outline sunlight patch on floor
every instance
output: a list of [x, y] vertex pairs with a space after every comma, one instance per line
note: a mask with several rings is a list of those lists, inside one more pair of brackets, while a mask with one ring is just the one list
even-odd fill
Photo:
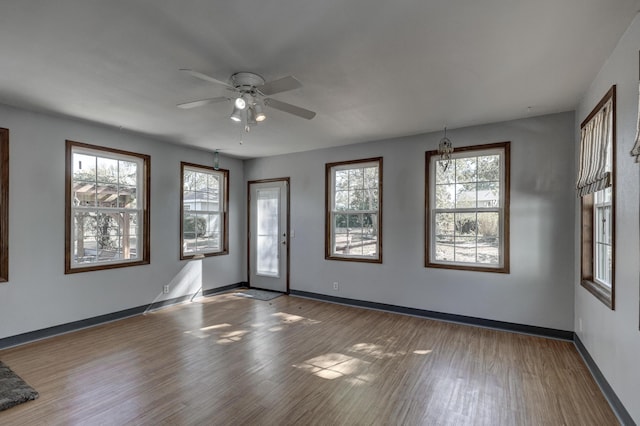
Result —
[[221, 323], [223, 324], [219, 324], [205, 327], [199, 329], [202, 331], [214, 330], [222, 328], [230, 327], [232, 325], [227, 323]]
[[328, 380], [332, 380], [343, 377], [352, 376], [348, 377], [350, 382], [354, 384], [363, 384], [371, 381], [373, 376], [369, 374], [359, 374], [368, 367], [371, 363], [360, 359], [343, 354], [337, 353], [329, 353], [305, 361], [301, 364], [296, 364], [292, 366], [321, 378]]
[[237, 342], [242, 340], [243, 336], [250, 332], [247, 330], [238, 330], [230, 332], [221, 334], [219, 339], [215, 343], [222, 344], [227, 344]]
[[383, 359], [392, 358], [398, 356], [406, 355], [406, 351], [385, 351], [383, 347], [379, 345], [370, 343], [359, 343], [352, 346], [347, 350], [350, 352], [354, 352], [359, 354], [373, 357], [377, 359]]

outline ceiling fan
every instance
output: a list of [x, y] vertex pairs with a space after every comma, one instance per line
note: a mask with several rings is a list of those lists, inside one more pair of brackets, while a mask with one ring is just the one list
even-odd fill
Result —
[[209, 104], [233, 100], [234, 104], [230, 119], [236, 122], [245, 122], [245, 131], [249, 131], [251, 125], [255, 125], [265, 120], [266, 116], [263, 110], [263, 105], [272, 108], [309, 120], [315, 117], [316, 113], [312, 111], [281, 101], [267, 97], [279, 93], [299, 88], [303, 85], [293, 76], [288, 76], [268, 82], [258, 75], [250, 72], [242, 72], [234, 73], [230, 78], [231, 84], [222, 81], [205, 74], [189, 69], [180, 69], [197, 78], [223, 87], [236, 94], [232, 97], [222, 96], [204, 99], [178, 104], [178, 108], [187, 109], [198, 107]]

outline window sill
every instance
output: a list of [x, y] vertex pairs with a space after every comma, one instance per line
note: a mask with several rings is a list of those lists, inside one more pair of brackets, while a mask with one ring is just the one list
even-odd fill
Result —
[[508, 266], [500, 267], [486, 267], [471, 265], [461, 265], [449, 263], [436, 263], [427, 261], [425, 264], [425, 268], [435, 268], [457, 270], [469, 271], [480, 272], [499, 273], [508, 274], [510, 273]]
[[582, 287], [583, 287], [609, 308], [609, 309], [614, 310], [614, 301], [612, 292], [610, 288], [591, 280], [587, 279], [582, 279], [581, 282]]
[[353, 262], [372, 263], [376, 263], [381, 264], [383, 259], [379, 258], [375, 258], [355, 257], [351, 257], [331, 255], [327, 255], [329, 256], [325, 256], [325, 260], [331, 260], [346, 261]]

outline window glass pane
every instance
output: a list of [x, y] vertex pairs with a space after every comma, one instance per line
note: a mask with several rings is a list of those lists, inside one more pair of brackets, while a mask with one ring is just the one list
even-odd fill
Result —
[[280, 194], [279, 187], [275, 189], [257, 189], [257, 195], [258, 196], [256, 213], [257, 233], [257, 255], [256, 270], [257, 274], [276, 277], [279, 276], [278, 246], [279, 238], [279, 212]]
[[195, 172], [197, 173], [194, 173], [194, 180], [195, 190], [199, 192], [206, 192], [208, 189], [208, 174], [199, 172]]
[[95, 182], [96, 178], [96, 157], [82, 154], [74, 153], [72, 162], [73, 172], [73, 180], [76, 181]]
[[121, 231], [122, 259], [138, 259], [138, 238], [139, 232], [138, 228], [139, 218], [139, 214], [135, 212], [124, 212], [120, 214], [122, 226]]
[[195, 172], [192, 171], [187, 169], [184, 169], [183, 178], [183, 189], [186, 194], [186, 191], [193, 191], [194, 187], [194, 181], [195, 183], [194, 176]]
[[364, 174], [362, 168], [348, 169], [349, 175], [349, 189], [360, 189], [364, 187]]
[[455, 208], [473, 208], [477, 207], [477, 203], [476, 199], [477, 195], [477, 183], [466, 183], [462, 184], [455, 184], [456, 195], [456, 199]]
[[436, 185], [436, 209], [448, 209], [454, 207], [454, 200], [456, 192], [456, 185]]
[[183, 253], [191, 253], [196, 251], [197, 238], [196, 224], [197, 220], [197, 216], [196, 214], [184, 212], [183, 215]]
[[459, 158], [455, 160], [456, 183], [473, 182], [477, 181], [476, 171], [477, 165], [477, 157], [472, 157], [468, 158]]
[[96, 254], [96, 234], [97, 230], [96, 221], [96, 212], [75, 211], [73, 219], [73, 245], [74, 243], [73, 258], [74, 262], [79, 263], [84, 263], [94, 261]]
[[500, 243], [500, 238], [499, 231], [500, 227], [499, 218], [499, 213], [495, 212], [479, 212], [477, 215], [477, 222], [478, 246], [477, 250], [478, 254], [478, 262], [482, 263], [498, 265], [500, 261], [499, 255]]
[[471, 236], [467, 237], [457, 236], [455, 240], [455, 249], [454, 258], [456, 262], [473, 263], [477, 263], [476, 252], [476, 240], [475, 236]]
[[455, 162], [453, 162], [445, 169], [445, 163], [447, 162], [437, 160], [435, 164], [436, 172], [436, 183], [439, 184], [455, 183]]
[[77, 206], [96, 206], [96, 187], [95, 183], [83, 182], [74, 182], [72, 190], [73, 194], [72, 205]]
[[220, 176], [211, 174], [209, 174], [208, 177], [207, 190], [212, 193], [217, 194], [219, 189], [220, 183], [219, 185], [220, 180]]
[[132, 208], [132, 209], [137, 207], [137, 188], [134, 186], [120, 186], [118, 193], [119, 194], [118, 201], [118, 207], [125, 208]]
[[120, 185], [126, 185], [131, 186], [136, 185], [137, 179], [137, 163], [129, 161], [119, 160], [119, 170], [118, 181]]
[[97, 178], [98, 182], [105, 182], [116, 183], [118, 180], [118, 161], [114, 159], [98, 157], [97, 162]]
[[335, 186], [336, 190], [344, 190], [348, 189], [349, 185], [348, 186], [349, 180], [348, 178], [349, 174], [348, 170], [336, 170], [335, 173]]
[[454, 261], [454, 244], [455, 240], [454, 233], [454, 213], [437, 213], [435, 216], [435, 256], [437, 260], [448, 261]]
[[96, 188], [97, 198], [97, 202], [98, 206], [103, 207], [117, 207], [117, 184], [112, 184], [98, 183]]
[[341, 190], [335, 192], [335, 210], [347, 210], [348, 208], [348, 200], [349, 198], [348, 191]]
[[365, 180], [364, 184], [365, 188], [377, 188], [378, 186], [378, 168], [376, 167], [370, 167], [365, 169]]
[[475, 236], [477, 230], [476, 213], [455, 213], [454, 217], [455, 219], [455, 236]]
[[477, 202], [478, 207], [499, 207], [500, 203], [499, 202], [500, 193], [499, 182], [489, 181], [478, 183], [477, 188]]
[[477, 158], [478, 162], [478, 181], [482, 182], [487, 181], [499, 181], [500, 175], [500, 155], [491, 155], [489, 156], [481, 156]]
[[366, 191], [366, 193], [368, 200], [368, 209], [371, 210], [379, 210], [379, 189], [370, 189]]
[[349, 210], [363, 210], [369, 208], [367, 207], [368, 203], [366, 198], [365, 200], [364, 190], [351, 190], [349, 193], [350, 197], [349, 198]]

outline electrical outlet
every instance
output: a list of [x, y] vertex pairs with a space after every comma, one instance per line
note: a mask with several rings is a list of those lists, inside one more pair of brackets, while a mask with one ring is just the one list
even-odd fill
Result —
[[337, 282], [333, 282], [333, 289], [337, 291], [338, 289], [339, 291], [339, 283]]
[[582, 318], [579, 318], [578, 322], [578, 326], [579, 332], [582, 332], [583, 330]]
[[170, 293], [169, 292], [169, 285], [164, 285], [163, 289], [163, 293], [166, 294]]

